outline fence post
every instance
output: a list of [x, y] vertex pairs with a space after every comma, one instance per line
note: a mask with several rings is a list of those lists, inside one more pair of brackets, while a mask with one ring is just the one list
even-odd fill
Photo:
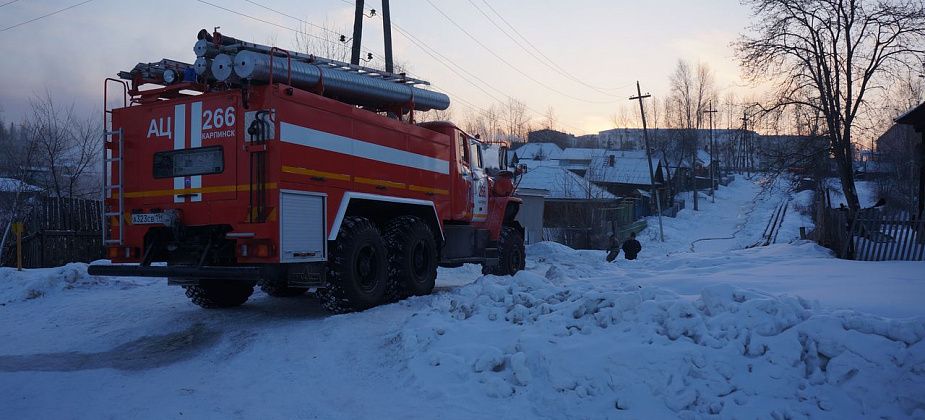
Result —
[[20, 221], [13, 224], [14, 233], [16, 236], [17, 262], [17, 270], [22, 272], [22, 243], [23, 225]]

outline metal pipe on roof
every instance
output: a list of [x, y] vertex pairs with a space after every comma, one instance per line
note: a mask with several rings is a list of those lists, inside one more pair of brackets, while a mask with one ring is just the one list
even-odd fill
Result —
[[[291, 69], [292, 86], [302, 89], [316, 89], [323, 86], [324, 95], [347, 103], [378, 108], [386, 108], [413, 104], [415, 110], [424, 111], [434, 109], [443, 110], [449, 107], [450, 101], [447, 95], [350, 71], [294, 60], [289, 61], [284, 57], [274, 57], [272, 61], [272, 72], [274, 81], [287, 83]], [[237, 53], [234, 58], [234, 73], [243, 79], [248, 79], [254, 82], [269, 82], [271, 70], [270, 55], [246, 50]], [[223, 54], [215, 58], [212, 67], [213, 73], [217, 79], [222, 80], [216, 70], [216, 63]]]

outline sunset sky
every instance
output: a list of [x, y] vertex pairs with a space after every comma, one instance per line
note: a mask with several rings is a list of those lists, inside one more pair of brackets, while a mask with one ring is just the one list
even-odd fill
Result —
[[[714, 70], [720, 90], [739, 89], [743, 84], [730, 44], [748, 26], [748, 9], [736, 0], [665, 0], [641, 2], [619, 0], [533, 1], [497, 0], [391, 0], [395, 59], [415, 76], [427, 80], [453, 98], [454, 119], [461, 120], [465, 115], [510, 96], [525, 102], [537, 122], [548, 107], [555, 108], [560, 129], [580, 135], [614, 127], [611, 116], [621, 107], [627, 107], [637, 79], [654, 96], [666, 94], [669, 75], [678, 59], [707, 62]], [[28, 109], [29, 98], [48, 89], [59, 102], [73, 102], [88, 112], [100, 109], [102, 80], [139, 63], [168, 58], [190, 62], [196, 59], [191, 49], [198, 29], [220, 26], [223, 33], [260, 43], [270, 43], [297, 50], [295, 29], [303, 28], [316, 36], [325, 33], [311, 25], [323, 26], [351, 37], [353, 2], [348, 0], [226, 0], [208, 0], [213, 4], [272, 23], [261, 22], [194, 0], [169, 0], [154, 2], [102, 0], [18, 0], [0, 7], [0, 105], [3, 120], [19, 120]], [[378, 57], [383, 52], [381, 18], [366, 18], [363, 47]], [[440, 53], [437, 60], [407, 37], [406, 33]], [[69, 10], [6, 30], [10, 27], [78, 3]], [[486, 15], [520, 42], [520, 46], [489, 21]], [[380, 0], [367, 0], [366, 7], [380, 10]], [[261, 5], [292, 16], [288, 17], [265, 8]], [[528, 48], [532, 43], [542, 54]]]

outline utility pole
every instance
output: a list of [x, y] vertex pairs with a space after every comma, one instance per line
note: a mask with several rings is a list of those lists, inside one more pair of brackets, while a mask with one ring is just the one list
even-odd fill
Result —
[[393, 73], [394, 71], [392, 48], [391, 30], [390, 13], [389, 0], [382, 0], [382, 12], [384, 36], [385, 60], [385, 69], [387, 73]]
[[359, 65], [360, 60], [362, 32], [362, 28], [364, 13], [364, 0], [356, 0], [355, 18], [352, 42], [351, 64]]
[[699, 195], [697, 184], [696, 168], [696, 164], [699, 154], [699, 147], [698, 147], [700, 131], [699, 126], [695, 135], [692, 136], [692, 141], [694, 142], [692, 150], [691, 171], [691, 175], [693, 198], [693, 211], [699, 211], [699, 203], [698, 199]]
[[710, 187], [711, 202], [715, 203], [715, 166], [714, 148], [715, 150], [714, 129], [714, 124], [713, 115], [718, 112], [718, 111], [713, 108], [712, 99], [709, 104], [709, 109], [703, 112], [709, 114], [710, 126], [710, 179], [711, 182]]
[[747, 178], [751, 179], [749, 159], [748, 125], [748, 116], [747, 111], [743, 111], [743, 134], [742, 138], [743, 144], [743, 164], [745, 167], [747, 175]]
[[643, 128], [644, 141], [650, 177], [651, 193], [655, 199], [658, 215], [660, 237], [660, 241], [664, 243], [664, 234], [662, 220], [662, 215], [661, 202], [655, 182], [654, 171], [652, 164], [651, 153], [648, 140], [646, 120], [643, 103], [643, 99], [652, 97], [650, 94], [642, 95], [639, 81], [637, 81], [637, 96], [628, 98], [631, 100], [638, 100], [640, 109]]

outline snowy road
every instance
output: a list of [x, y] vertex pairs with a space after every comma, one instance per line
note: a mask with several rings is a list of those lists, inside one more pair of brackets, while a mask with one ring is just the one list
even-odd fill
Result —
[[[925, 418], [925, 266], [921, 263], [865, 263], [836, 260], [811, 243], [789, 243], [807, 222], [797, 210], [806, 197], [796, 196], [775, 246], [741, 249], [759, 239], [769, 217], [786, 192], [775, 190], [752, 202], [760, 187], [741, 181], [719, 190], [715, 204], [701, 202], [702, 211], [666, 220], [666, 244], [657, 243], [654, 228], [642, 233], [642, 259], [605, 264], [603, 251], [576, 251], [550, 242], [529, 247], [527, 271], [512, 277], [482, 277], [476, 266], [440, 271], [437, 293], [355, 314], [328, 317], [311, 298], [274, 299], [258, 293], [243, 308], [210, 312], [191, 305], [178, 288], [167, 287], [162, 281], [88, 277], [82, 265], [20, 273], [0, 268], [0, 412], [3, 418], [314, 418], [325, 419], [688, 418]], [[691, 252], [693, 239], [730, 236], [728, 240], [698, 242]]]

